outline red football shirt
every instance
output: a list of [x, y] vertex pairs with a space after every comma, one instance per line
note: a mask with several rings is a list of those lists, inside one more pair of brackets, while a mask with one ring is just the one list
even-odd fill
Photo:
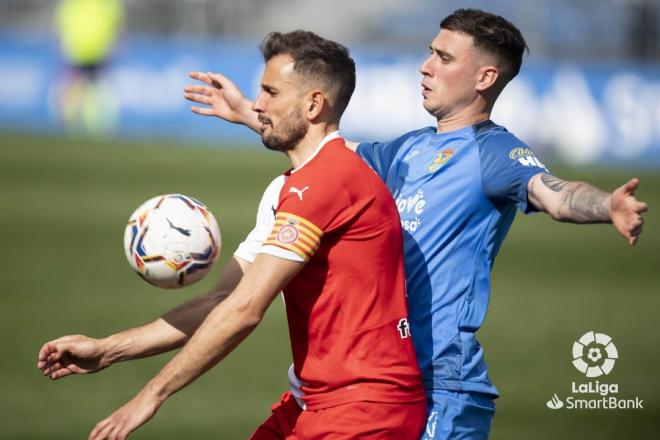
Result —
[[389, 191], [376, 174], [354, 153], [346, 148], [342, 138], [329, 141], [302, 167], [289, 175], [280, 192], [274, 229], [263, 246], [274, 246], [294, 253], [307, 263], [283, 290], [293, 354], [295, 375], [305, 383], [301, 388], [307, 409], [314, 410], [356, 401], [409, 402], [426, 399], [407, 323], [402, 238], [399, 216]]

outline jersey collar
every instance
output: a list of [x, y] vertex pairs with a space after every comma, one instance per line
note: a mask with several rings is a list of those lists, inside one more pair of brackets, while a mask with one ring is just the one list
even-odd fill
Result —
[[333, 140], [341, 137], [338, 130], [330, 133], [325, 136], [321, 141], [319, 145], [313, 153], [304, 161], [300, 164], [297, 168], [291, 169], [290, 174], [294, 173], [302, 168], [314, 158], [321, 150], [326, 144]]
[[451, 131], [447, 132], [437, 133], [437, 126], [429, 126], [428, 128], [434, 135], [439, 136], [455, 135], [460, 133], [467, 132], [471, 132], [476, 133], [486, 128], [490, 128], [491, 126], [495, 125], [493, 121], [487, 118], [486, 120], [472, 124], [461, 127]]

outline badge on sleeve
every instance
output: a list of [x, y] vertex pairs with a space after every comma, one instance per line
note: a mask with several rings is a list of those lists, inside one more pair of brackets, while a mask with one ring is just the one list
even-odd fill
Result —
[[517, 161], [524, 166], [537, 167], [542, 168], [548, 170], [545, 166], [535, 155], [533, 151], [530, 148], [519, 147], [512, 149], [509, 153], [509, 159]]
[[277, 246], [294, 252], [307, 261], [311, 258], [319, 247], [321, 238], [323, 234], [322, 230], [311, 222], [295, 214], [283, 212], [278, 212], [273, 230], [267, 240], [264, 244]]

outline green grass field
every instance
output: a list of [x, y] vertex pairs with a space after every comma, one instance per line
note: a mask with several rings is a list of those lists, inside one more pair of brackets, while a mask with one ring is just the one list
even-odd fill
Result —
[[[180, 291], [162, 291], [143, 282], [129, 268], [122, 250], [123, 229], [130, 213], [143, 201], [160, 193], [179, 192], [201, 199], [214, 211], [223, 231], [223, 264], [253, 224], [257, 204], [265, 185], [288, 165], [282, 156], [253, 149], [244, 151], [173, 145], [125, 143], [102, 144], [0, 134], [0, 271], [3, 279], [0, 299], [1, 359], [0, 439], [84, 439], [95, 424], [128, 400], [170, 359], [168, 355], [116, 365], [95, 375], [70, 377], [55, 383], [41, 376], [36, 368], [36, 355], [42, 343], [59, 335], [81, 333], [96, 337], [149, 321], [173, 305], [209, 289], [222, 264], [199, 284]], [[657, 439], [660, 398], [658, 328], [660, 305], [660, 231], [657, 210], [660, 205], [660, 173], [552, 168], [561, 177], [586, 180], [610, 190], [637, 174], [643, 181], [637, 196], [651, 205], [641, 243], [632, 249], [609, 225], [579, 226], [555, 223], [543, 215], [518, 217], [495, 264], [490, 312], [480, 334], [492, 378], [501, 391], [492, 439]], [[270, 405], [286, 387], [286, 371], [291, 359], [282, 302], [276, 300], [260, 327], [227, 360], [167, 402], [153, 420], [133, 434], [135, 439], [245, 439], [254, 427], [268, 415]], [[621, 355], [611, 374], [599, 380], [619, 384], [619, 398], [643, 398], [644, 410], [549, 410], [544, 404], [556, 392], [562, 400], [569, 394], [571, 382], [587, 382], [571, 364], [572, 341], [591, 329], [611, 335]]]

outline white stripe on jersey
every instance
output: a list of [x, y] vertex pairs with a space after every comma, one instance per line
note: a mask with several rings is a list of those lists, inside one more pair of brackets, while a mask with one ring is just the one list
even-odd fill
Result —
[[274, 228], [276, 207], [278, 205], [280, 192], [287, 178], [285, 175], [280, 175], [273, 180], [266, 189], [259, 204], [255, 226], [245, 239], [238, 247], [234, 254], [235, 256], [252, 263], [258, 253], [267, 253], [282, 258], [295, 261], [304, 261], [299, 255], [294, 252], [274, 246], [262, 246]]

